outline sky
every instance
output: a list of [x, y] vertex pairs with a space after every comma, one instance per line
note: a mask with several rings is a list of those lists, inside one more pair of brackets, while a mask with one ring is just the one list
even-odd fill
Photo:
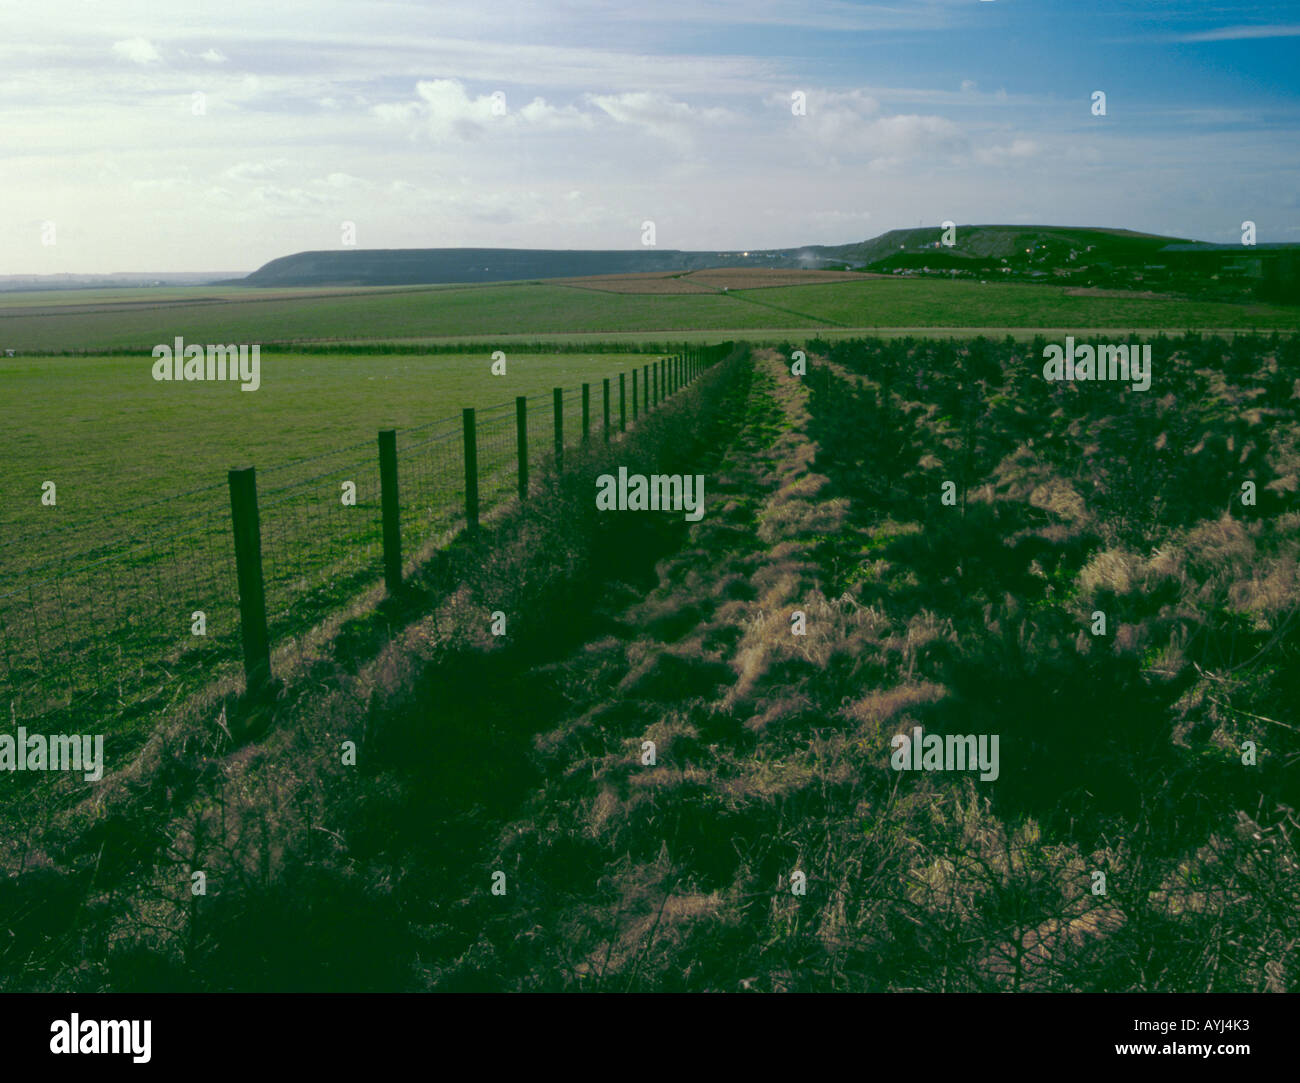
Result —
[[[659, 249], [737, 250], [855, 242], [901, 226], [1010, 223], [1117, 227], [1217, 242], [1240, 242], [1243, 220], [1255, 221], [1259, 242], [1300, 240], [1300, 8], [1293, 1], [913, 0], [777, 3], [770, 0], [233, 0], [5, 0], [0, 9], [0, 274], [250, 271], [271, 259], [303, 250], [455, 246], [638, 249], [650, 221]], [[1105, 115], [1094, 115], [1095, 91], [1105, 93]]]

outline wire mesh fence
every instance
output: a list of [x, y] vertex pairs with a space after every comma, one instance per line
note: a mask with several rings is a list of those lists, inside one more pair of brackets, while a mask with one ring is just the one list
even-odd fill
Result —
[[398, 483], [401, 551], [411, 556], [417, 554], [429, 539], [441, 537], [461, 529], [464, 524], [464, 499], [463, 424], [461, 416], [453, 416], [417, 429], [400, 430], [397, 434]]
[[[24, 557], [6, 553], [0, 585], [0, 690], [17, 720], [93, 718], [168, 705], [201, 684], [239, 669], [243, 626], [251, 619], [239, 588], [231, 484], [216, 482], [78, 524], [59, 524], [29, 538]], [[467, 527], [472, 517], [521, 496], [521, 484], [553, 467], [564, 449], [616, 438], [666, 397], [669, 365], [640, 364], [609, 378], [522, 398], [401, 430], [394, 435], [396, 492], [388, 505], [390, 544], [401, 546], [397, 569]], [[293, 641], [386, 575], [385, 508], [379, 449], [372, 440], [256, 470], [256, 516], [266, 639], [275, 645]], [[692, 378], [731, 351], [731, 343], [686, 351], [679, 373]], [[108, 539], [76, 550], [78, 535], [103, 536]], [[52, 558], [39, 562], [30, 555], [43, 550]]]

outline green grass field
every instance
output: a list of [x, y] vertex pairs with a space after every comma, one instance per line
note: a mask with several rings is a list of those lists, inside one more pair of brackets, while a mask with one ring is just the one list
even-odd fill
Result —
[[[0, 348], [18, 351], [0, 360], [6, 470], [0, 482], [0, 531], [13, 540], [0, 557], [0, 656], [13, 680], [50, 691], [43, 669], [54, 662], [70, 668], [60, 703], [72, 704], [84, 684], [100, 686], [128, 670], [162, 690], [185, 658], [204, 662], [219, 639], [228, 653], [233, 629], [227, 469], [257, 466], [272, 635], [281, 638], [310, 625], [377, 575], [377, 430], [397, 428], [405, 553], [452, 527], [464, 497], [458, 413], [468, 405], [479, 409], [481, 487], [485, 505], [510, 494], [514, 481], [514, 397], [530, 395], [531, 456], [544, 456], [551, 442], [549, 391], [565, 387], [565, 435], [571, 443], [579, 428], [579, 386], [592, 383], [593, 422], [600, 415], [601, 378], [618, 378], [658, 356], [692, 344], [744, 338], [763, 344], [838, 338], [859, 333], [1016, 336], [1114, 331], [1300, 329], [1300, 309], [1141, 298], [1071, 297], [1058, 286], [866, 278], [857, 282], [680, 295], [628, 295], [540, 282], [420, 287], [255, 290], [229, 286], [24, 293], [0, 296]], [[178, 336], [190, 343], [264, 343], [260, 390], [246, 394], [236, 384], [154, 382], [151, 349]], [[212, 628], [207, 644], [187, 634], [190, 611], [205, 610]], [[507, 351], [508, 376], [490, 375], [491, 352]], [[129, 699], [123, 684], [100, 705], [109, 715]], [[340, 505], [340, 484], [357, 482], [357, 506]], [[57, 484], [57, 505], [41, 504], [42, 484]], [[420, 353], [421, 344], [457, 351]]]
[[[11, 537], [100, 517], [177, 492], [224, 481], [228, 467], [250, 464], [262, 468], [373, 440], [380, 428], [406, 429], [457, 415], [464, 406], [482, 408], [588, 381], [614, 378], [654, 359], [651, 355], [605, 354], [514, 354], [507, 348], [507, 376], [492, 376], [489, 352], [428, 356], [299, 356], [267, 353], [261, 359], [261, 388], [243, 393], [237, 384], [155, 382], [148, 357], [0, 358], [0, 382], [7, 405], [4, 443], [6, 469], [0, 483], [0, 531]], [[0, 563], [11, 574], [25, 563], [63, 555], [61, 551], [29, 552], [25, 546], [8, 546]], [[41, 482], [54, 479], [59, 501], [54, 508], [40, 506]], [[169, 518], [184, 508], [171, 503], [162, 510]]]
[[1239, 305], [1188, 300], [1070, 296], [1065, 287], [1016, 283], [892, 279], [873, 279], [858, 283], [785, 287], [742, 292], [743, 299], [801, 311], [824, 321], [851, 327], [933, 326], [978, 328], [993, 327], [1051, 327], [1074, 326], [1124, 329], [1142, 327], [1162, 327], [1175, 331], [1203, 328], [1300, 329], [1300, 308], [1261, 304]]
[[742, 290], [712, 295], [628, 295], [546, 283], [264, 292], [236, 287], [108, 291], [83, 294], [13, 295], [0, 304], [0, 347], [32, 352], [139, 350], [143, 353], [179, 335], [192, 342], [382, 341], [592, 335], [664, 337], [665, 333], [703, 332], [713, 339], [741, 334], [760, 340], [771, 331], [897, 328], [1052, 328], [1300, 330], [1300, 308], [1261, 304], [1241, 305], [1184, 300], [1071, 296], [1060, 286], [992, 282], [871, 279], [858, 282]]
[[[618, 375], [624, 373], [629, 397], [632, 374], [658, 355], [616, 354], [515, 354], [507, 350], [507, 375], [492, 376], [490, 354], [263, 356], [260, 389], [249, 394], [234, 384], [154, 382], [151, 358], [116, 356], [0, 359], [0, 382], [10, 405], [5, 441], [6, 470], [0, 486], [0, 530], [12, 543], [0, 555], [0, 661], [24, 711], [75, 710], [79, 697], [106, 718], [130, 703], [140, 688], [177, 687], [176, 674], [233, 661], [236, 625], [227, 469], [248, 464], [257, 467], [268, 611], [276, 642], [311, 626], [380, 575], [379, 495], [376, 435], [381, 428], [397, 428], [404, 554], [409, 557], [456, 524], [463, 508], [462, 407], [476, 408], [481, 499], [485, 510], [515, 490], [516, 478], [515, 396], [529, 397], [530, 459], [539, 463], [553, 445], [551, 389], [564, 388], [564, 436], [569, 445], [581, 435], [581, 383], [591, 383], [591, 428], [601, 429], [603, 378], [611, 379], [612, 423], [618, 425]], [[199, 609], [208, 617], [208, 638], [190, 636], [190, 614]], [[340, 501], [343, 481], [357, 485], [355, 506]], [[47, 480], [57, 485], [54, 507], [40, 501]]]

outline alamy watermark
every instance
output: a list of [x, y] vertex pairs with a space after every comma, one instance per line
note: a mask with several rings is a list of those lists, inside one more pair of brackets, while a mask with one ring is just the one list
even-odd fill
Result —
[[1047, 360], [1043, 368], [1043, 377], [1050, 381], [1132, 381], [1134, 391], [1146, 391], [1151, 385], [1151, 346], [1099, 344], [1096, 348], [1086, 344], [1076, 346], [1073, 336], [1067, 336], [1064, 348], [1056, 343], [1045, 346], [1043, 355]]
[[980, 770], [980, 781], [995, 781], [999, 776], [999, 735], [955, 735], [923, 734], [922, 727], [916, 726], [911, 735], [899, 734], [891, 737], [891, 767], [897, 771], [955, 771]]
[[130, 1054], [134, 1063], [148, 1063], [151, 1058], [151, 1020], [82, 1020], [77, 1013], [72, 1013], [67, 1020], [55, 1020], [51, 1025], [50, 1053], [57, 1054]]
[[602, 474], [596, 480], [596, 507], [602, 511], [650, 510], [685, 511], [685, 520], [693, 522], [699, 521], [704, 513], [704, 475], [657, 475], [629, 474], [626, 467], [620, 467], [618, 475]]
[[86, 781], [97, 781], [102, 777], [104, 765], [103, 751], [104, 735], [58, 735], [28, 734], [25, 727], [18, 726], [16, 738], [9, 734], [0, 734], [0, 771], [81, 771]]
[[260, 386], [260, 345], [185, 345], [182, 337], [176, 336], [173, 345], [161, 344], [153, 347], [152, 356], [156, 359], [151, 370], [154, 381], [241, 381], [241, 391], [256, 391]]

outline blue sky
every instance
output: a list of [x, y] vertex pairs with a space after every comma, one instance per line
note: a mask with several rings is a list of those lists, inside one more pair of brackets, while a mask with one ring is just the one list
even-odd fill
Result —
[[[1259, 241], [1300, 241], [1300, 10], [1294, 3], [1062, 2], [1036, 0], [893, 0], [883, 3], [710, 0], [515, 2], [511, 0], [324, 0], [292, 5], [236, 0], [7, 0], [0, 18], [0, 274], [117, 271], [248, 270], [288, 252], [342, 247], [349, 222], [359, 247], [481, 246], [636, 248], [650, 219], [660, 248], [760, 248], [859, 240], [896, 227], [952, 221], [1115, 226], [1222, 242], [1239, 239], [1242, 220], [1257, 222]], [[1091, 94], [1105, 92], [1107, 116], [1091, 115]], [[806, 96], [804, 115], [791, 111], [793, 93]]]

